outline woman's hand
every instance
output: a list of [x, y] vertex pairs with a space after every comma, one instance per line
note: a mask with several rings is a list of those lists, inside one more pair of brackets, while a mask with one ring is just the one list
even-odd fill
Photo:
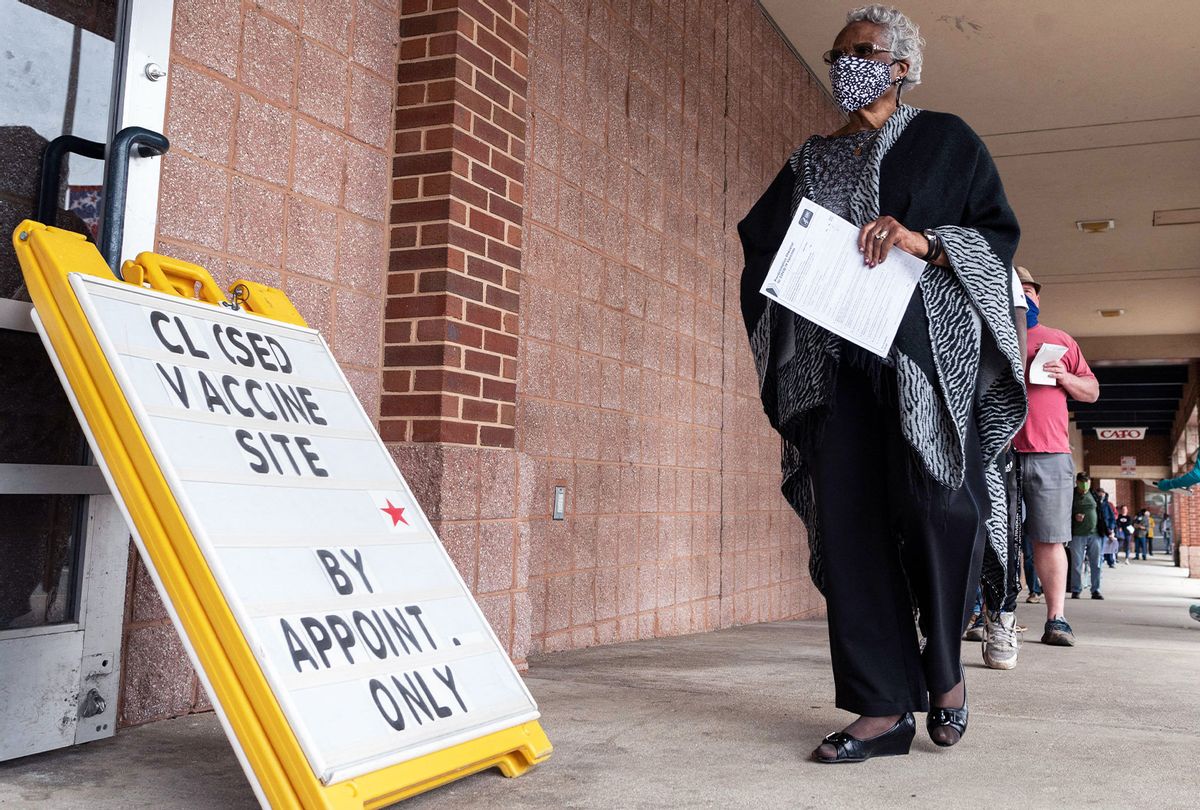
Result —
[[922, 233], [914, 232], [906, 228], [894, 218], [890, 216], [883, 216], [863, 226], [859, 238], [859, 249], [864, 257], [864, 263], [871, 268], [885, 261], [891, 248], [895, 246], [906, 252], [918, 257], [924, 256], [928, 250], [928, 241]]

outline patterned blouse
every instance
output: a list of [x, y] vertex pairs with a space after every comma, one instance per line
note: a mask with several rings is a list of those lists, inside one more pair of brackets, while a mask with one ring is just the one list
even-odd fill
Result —
[[845, 219], [850, 219], [850, 200], [853, 190], [858, 186], [870, 152], [869, 146], [878, 134], [878, 130], [865, 130], [841, 136], [831, 137], [815, 135], [810, 138], [807, 147], [813, 182], [813, 201]]
[[[854, 189], [859, 185], [870, 154], [870, 148], [878, 134], [879, 130], [865, 130], [844, 135], [827, 137], [819, 135], [812, 136], [806, 144], [807, 159], [812, 179], [812, 200], [846, 220], [851, 218], [850, 201]], [[877, 376], [879, 366], [891, 367], [893, 363], [890, 358], [882, 358], [848, 340], [840, 339], [842, 360], [849, 365], [871, 372], [877, 396], [883, 395]]]

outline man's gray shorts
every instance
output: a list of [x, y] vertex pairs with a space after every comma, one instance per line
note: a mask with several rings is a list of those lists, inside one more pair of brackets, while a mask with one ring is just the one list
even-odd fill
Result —
[[1020, 453], [1023, 502], [1025, 507], [1024, 536], [1032, 541], [1052, 543], [1068, 543], [1072, 539], [1071, 530], [1072, 526], [1071, 513], [1075, 480], [1074, 462], [1071, 453]]

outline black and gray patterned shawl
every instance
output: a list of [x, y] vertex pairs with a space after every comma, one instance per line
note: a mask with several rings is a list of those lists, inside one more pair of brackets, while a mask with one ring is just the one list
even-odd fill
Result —
[[[903, 433], [932, 481], [951, 490], [963, 484], [967, 418], [975, 419], [984, 458], [990, 507], [982, 582], [993, 604], [999, 604], [1008, 587], [1010, 544], [1004, 476], [998, 459], [1025, 419], [1026, 401], [1011, 302], [1010, 269], [1020, 232], [987, 149], [961, 118], [902, 105], [881, 129], [851, 200], [851, 221], [860, 225], [888, 213], [911, 230], [933, 229], [942, 237], [951, 268], [927, 265], [888, 359], [895, 368]], [[805, 147], [800, 147], [738, 228], [747, 260], [742, 280], [742, 308], [758, 373], [764, 410], [782, 437], [782, 492], [807, 526], [810, 546], [810, 572], [817, 587], [823, 589], [822, 543], [806, 456], [828, 412], [841, 340], [757, 293], [800, 198], [812, 195]]]

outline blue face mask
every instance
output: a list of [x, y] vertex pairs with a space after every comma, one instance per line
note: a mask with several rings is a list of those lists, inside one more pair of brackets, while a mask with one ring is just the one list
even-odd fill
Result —
[[1026, 314], [1027, 325], [1027, 329], [1031, 329], [1038, 324], [1039, 306], [1028, 296], [1026, 296], [1026, 300], [1028, 306]]

